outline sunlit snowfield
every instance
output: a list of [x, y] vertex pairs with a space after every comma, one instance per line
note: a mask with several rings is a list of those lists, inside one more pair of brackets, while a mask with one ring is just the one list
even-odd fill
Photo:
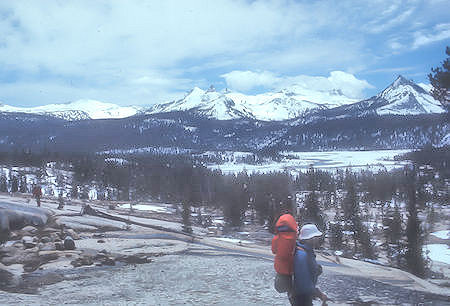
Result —
[[374, 151], [338, 151], [316, 152], [282, 152], [283, 158], [280, 162], [273, 161], [255, 165], [236, 162], [229, 162], [219, 165], [208, 165], [212, 169], [219, 169], [225, 174], [242, 172], [244, 169], [249, 173], [259, 172], [257, 173], [281, 172], [286, 170], [290, 172], [297, 172], [306, 170], [311, 166], [317, 169], [326, 170], [335, 170], [338, 168], [349, 168], [356, 170], [369, 169], [373, 171], [377, 171], [384, 167], [388, 170], [401, 167], [408, 163], [407, 161], [395, 161], [393, 157], [412, 151], [410, 150], [378, 150]]

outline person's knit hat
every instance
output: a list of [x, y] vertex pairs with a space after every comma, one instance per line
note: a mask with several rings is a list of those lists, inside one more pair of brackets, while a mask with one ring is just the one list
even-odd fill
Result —
[[322, 236], [323, 233], [318, 230], [315, 224], [306, 224], [301, 228], [299, 236], [299, 240], [306, 240], [316, 237]]

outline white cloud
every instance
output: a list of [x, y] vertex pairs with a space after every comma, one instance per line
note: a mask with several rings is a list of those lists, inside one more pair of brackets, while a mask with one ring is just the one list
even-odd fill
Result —
[[439, 24], [434, 27], [432, 31], [427, 32], [423, 31], [419, 31], [415, 33], [415, 37], [413, 45], [413, 48], [416, 49], [422, 46], [430, 44], [439, 41], [450, 39], [450, 23], [446, 23], [444, 24]]
[[303, 75], [283, 77], [267, 71], [258, 72], [246, 71], [233, 71], [222, 76], [226, 82], [228, 87], [234, 90], [246, 92], [255, 88], [261, 87], [272, 90], [277, 90], [294, 85], [309, 89], [321, 91], [327, 91], [335, 89], [341, 90], [347, 96], [353, 98], [360, 98], [364, 97], [364, 90], [374, 87], [366, 81], [358, 79], [352, 74], [341, 71], [332, 71], [328, 77]]
[[366, 26], [365, 27], [368, 32], [376, 34], [384, 32], [407, 21], [416, 9], [415, 5], [410, 8], [405, 10], [405, 6], [399, 6], [393, 5], [383, 12], [380, 18], [377, 18]]
[[[4, 102], [45, 104], [57, 100], [72, 100], [76, 96], [99, 99], [103, 97], [121, 104], [130, 104], [136, 101], [152, 101], [170, 97], [191, 87], [214, 83], [220, 75], [228, 75], [228, 81], [235, 87], [245, 88], [266, 87], [280, 79], [288, 80], [282, 75], [323, 74], [334, 69], [357, 73], [376, 63], [386, 52], [386, 47], [402, 53], [411, 42], [411, 33], [421, 31], [416, 39], [419, 46], [442, 37], [443, 29], [436, 28], [432, 33], [425, 30], [448, 19], [444, 2], [424, 6], [420, 11], [417, 3], [387, 0], [371, 1], [343, 1], [243, 0], [171, 0], [163, 1], [139, 0], [117, 1], [98, 0], [36, 1], [0, 1], [0, 89], [5, 88], [6, 92], [0, 92], [0, 97]], [[231, 75], [228, 71], [248, 72]], [[34, 96], [27, 93], [28, 86], [30, 91], [36, 90]], [[396, 35], [407, 39], [394, 40]], [[379, 41], [373, 42], [371, 37], [377, 37]], [[39, 91], [49, 92], [44, 97]]]
[[404, 48], [404, 47], [405, 46], [396, 40], [391, 40], [389, 43], [390, 48], [395, 51]]
[[412, 67], [412, 66], [410, 67], [391, 67], [379, 68], [367, 71], [364, 73], [393, 73], [404, 74], [412, 70], [416, 69], [416, 67]]
[[228, 87], [232, 89], [245, 92], [257, 87], [273, 88], [274, 84], [280, 84], [281, 78], [270, 72], [266, 71], [259, 72], [247, 71], [233, 71], [228, 73], [221, 75], [225, 80]]

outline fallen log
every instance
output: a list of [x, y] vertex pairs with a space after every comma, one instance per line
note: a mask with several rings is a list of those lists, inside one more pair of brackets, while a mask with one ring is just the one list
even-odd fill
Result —
[[80, 215], [84, 215], [85, 214], [104, 218], [116, 221], [123, 222], [128, 224], [132, 224], [140, 226], [154, 229], [162, 231], [180, 234], [191, 237], [193, 239], [198, 237], [195, 235], [172, 229], [156, 225], [151, 225], [131, 220], [122, 217], [111, 215], [93, 208], [89, 205], [84, 205], [81, 210]]

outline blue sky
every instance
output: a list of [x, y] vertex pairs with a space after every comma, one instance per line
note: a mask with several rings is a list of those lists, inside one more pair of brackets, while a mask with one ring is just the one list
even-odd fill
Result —
[[389, 85], [399, 73], [418, 82], [428, 83], [427, 76], [431, 67], [439, 66], [445, 57], [445, 46], [450, 44], [450, 0], [409, 1], [382, 0], [364, 1], [257, 1], [231, 0], [103, 1], [16, 1], [0, 1], [0, 102], [15, 106], [31, 106], [67, 102], [85, 98], [125, 105], [149, 105], [181, 97], [194, 86], [206, 88], [212, 84], [219, 90], [226, 88], [250, 94], [281, 89], [293, 84], [340, 89], [349, 96], [361, 98], [372, 96]]

